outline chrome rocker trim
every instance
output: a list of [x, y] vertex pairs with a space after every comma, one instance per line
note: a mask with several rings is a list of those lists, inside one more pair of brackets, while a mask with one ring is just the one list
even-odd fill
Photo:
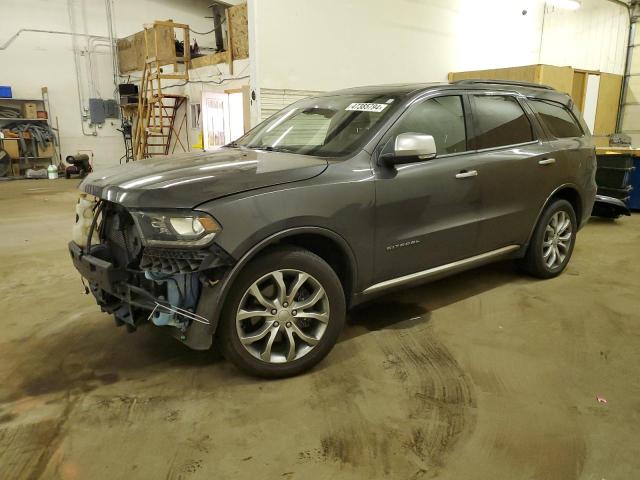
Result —
[[480, 264], [496, 257], [509, 254], [521, 248], [521, 245], [510, 245], [505, 247], [447, 264], [381, 282], [373, 285], [365, 289], [362, 294], [369, 294], [397, 286], [416, 281], [427, 279], [441, 274], [452, 273], [458, 270], [466, 269], [475, 264]]

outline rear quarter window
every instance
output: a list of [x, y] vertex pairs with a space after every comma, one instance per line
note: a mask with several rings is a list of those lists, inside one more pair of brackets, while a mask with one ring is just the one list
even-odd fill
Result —
[[559, 103], [553, 101], [529, 98], [529, 102], [531, 106], [538, 115], [540, 119], [554, 137], [559, 138], [566, 138], [581, 137], [584, 133], [572, 113], [566, 107]]
[[499, 95], [473, 95], [473, 121], [476, 135], [475, 139], [476, 149], [483, 149], [515, 145], [530, 142], [534, 139], [531, 123], [517, 100], [513, 96]]

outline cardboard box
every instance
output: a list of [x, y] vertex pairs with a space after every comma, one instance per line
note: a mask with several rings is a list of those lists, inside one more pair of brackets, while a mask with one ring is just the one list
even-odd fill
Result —
[[6, 138], [2, 140], [2, 148], [9, 154], [10, 158], [15, 159], [19, 159], [19, 143], [17, 139], [8, 139]]
[[53, 157], [55, 154], [55, 149], [53, 143], [49, 143], [47, 147], [43, 148], [42, 146], [38, 145], [38, 156], [41, 157]]
[[23, 118], [30, 119], [37, 119], [37, 103], [27, 102], [23, 104], [22, 109]]

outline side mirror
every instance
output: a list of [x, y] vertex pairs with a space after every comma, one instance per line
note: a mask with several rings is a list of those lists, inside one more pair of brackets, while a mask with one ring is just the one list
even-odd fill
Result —
[[435, 141], [432, 135], [413, 133], [402, 133], [397, 136], [395, 140], [394, 153], [383, 155], [383, 161], [388, 165], [405, 164], [434, 158], [437, 153]]

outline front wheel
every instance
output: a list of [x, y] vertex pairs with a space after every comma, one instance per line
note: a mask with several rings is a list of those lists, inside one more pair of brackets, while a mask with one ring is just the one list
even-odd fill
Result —
[[553, 202], [545, 209], [539, 220], [524, 258], [521, 264], [524, 270], [528, 273], [539, 278], [551, 278], [557, 276], [564, 271], [571, 257], [575, 243], [577, 228], [577, 224], [575, 212], [572, 206], [568, 201], [560, 199]]
[[248, 264], [235, 281], [223, 311], [218, 340], [227, 359], [249, 374], [270, 378], [286, 377], [295, 375], [311, 368], [327, 355], [336, 342], [345, 320], [345, 299], [341, 283], [333, 269], [321, 258], [309, 251], [293, 247], [282, 247], [270, 251]]

